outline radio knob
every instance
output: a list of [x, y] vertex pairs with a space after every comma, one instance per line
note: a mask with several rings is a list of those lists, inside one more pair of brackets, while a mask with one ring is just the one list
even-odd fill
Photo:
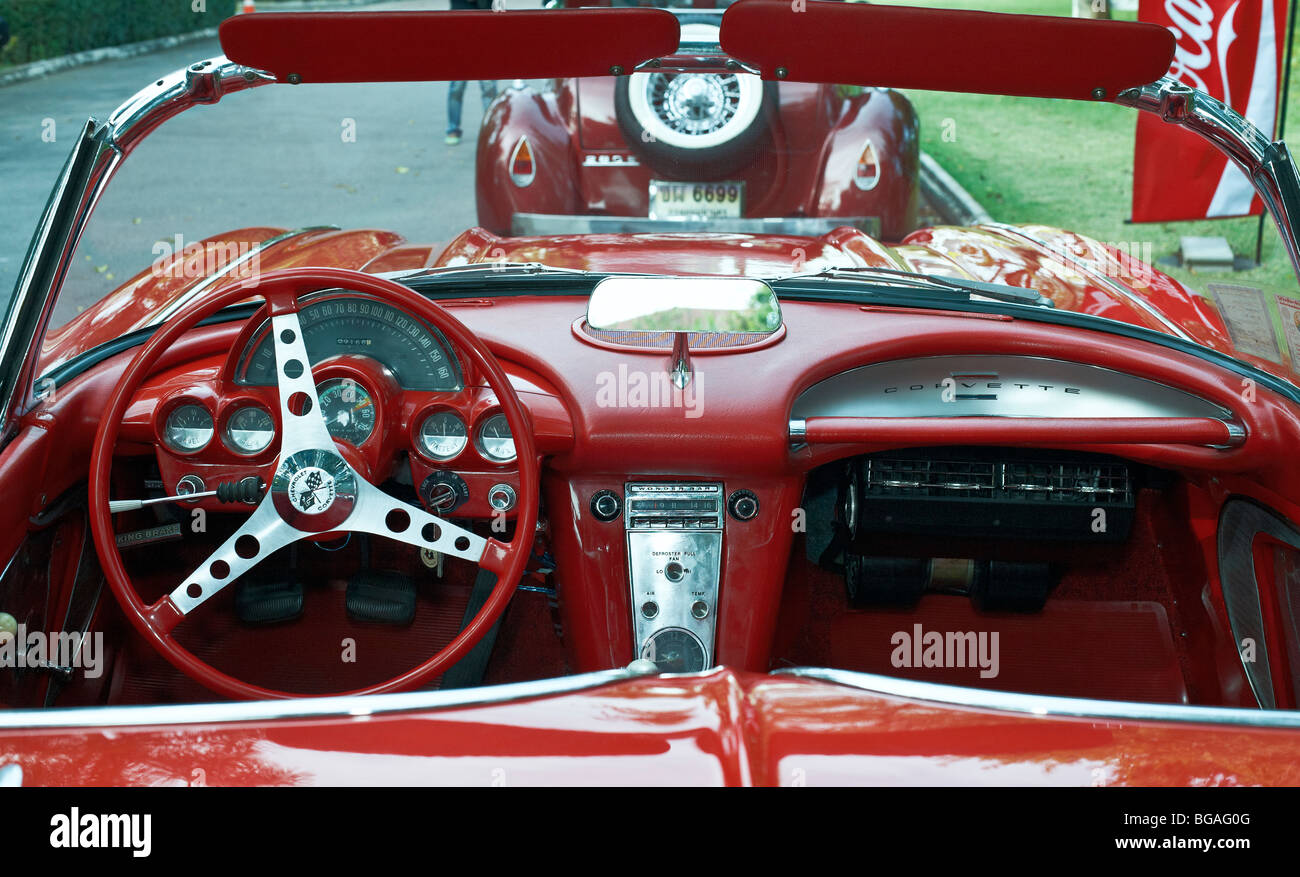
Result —
[[757, 497], [751, 490], [737, 490], [730, 495], [728, 502], [728, 509], [733, 518], [742, 521], [749, 521], [756, 517], [759, 511], [759, 503]]
[[603, 522], [609, 522], [618, 517], [621, 509], [621, 503], [617, 494], [610, 490], [602, 490], [593, 495], [590, 504], [591, 513], [597, 519]]

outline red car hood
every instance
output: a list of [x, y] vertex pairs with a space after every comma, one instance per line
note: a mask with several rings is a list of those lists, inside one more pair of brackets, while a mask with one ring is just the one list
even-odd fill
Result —
[[[256, 271], [311, 265], [329, 265], [376, 273], [499, 261], [544, 263], [551, 266], [598, 271], [668, 272], [694, 274], [770, 276], [835, 267], [873, 266], [905, 269], [1033, 288], [1051, 298], [1058, 309], [1097, 315], [1183, 337], [1228, 353], [1235, 353], [1220, 315], [1205, 299], [1144, 264], [1118, 257], [1096, 240], [1048, 227], [992, 225], [967, 228], [937, 227], [915, 231], [901, 243], [890, 247], [854, 228], [842, 227], [820, 237], [715, 233], [627, 234], [504, 238], [474, 227], [444, 247], [411, 244], [395, 233], [375, 230], [308, 230], [258, 249]], [[162, 309], [208, 279], [163, 263], [148, 268], [46, 338], [42, 372], [99, 344], [146, 325]], [[222, 265], [222, 254], [285, 234], [280, 228], [250, 228], [213, 238], [205, 265]], [[1259, 361], [1260, 366], [1276, 371], [1279, 366]], [[1106, 264], [1115, 270], [1092, 270]]]
[[[715, 670], [702, 675], [634, 678], [543, 697], [388, 713], [353, 709], [351, 716], [214, 722], [214, 712], [236, 712], [242, 705], [106, 708], [70, 712], [121, 717], [126, 709], [139, 709], [139, 724], [0, 731], [0, 762], [21, 765], [25, 785], [358, 785], [523, 785], [536, 784], [631, 785], [1038, 784], [1069, 785], [1227, 785], [1300, 783], [1293, 732], [1230, 725], [1107, 718], [1074, 718], [956, 707], [804, 678]], [[514, 685], [465, 693], [469, 697], [498, 699]]]

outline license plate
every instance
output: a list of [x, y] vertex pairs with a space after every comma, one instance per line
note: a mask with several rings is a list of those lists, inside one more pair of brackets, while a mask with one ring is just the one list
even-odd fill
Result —
[[744, 193], [744, 182], [731, 181], [691, 183], [651, 181], [649, 187], [649, 219], [670, 219], [681, 218], [696, 219], [741, 218]]

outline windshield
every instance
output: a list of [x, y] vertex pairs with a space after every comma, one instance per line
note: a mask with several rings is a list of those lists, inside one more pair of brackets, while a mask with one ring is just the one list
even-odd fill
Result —
[[[567, 269], [787, 277], [875, 267], [1034, 289], [1056, 307], [1163, 333], [1225, 353], [1294, 381], [1300, 362], [1300, 289], [1273, 221], [1248, 217], [1195, 222], [1130, 224], [1135, 111], [1104, 103], [765, 81], [724, 67], [716, 66], [576, 79], [270, 86], [230, 94], [214, 105], [197, 106], [164, 123], [127, 157], [94, 211], [55, 305], [38, 372], [43, 373], [112, 338], [163, 320], [218, 275], [237, 280], [274, 268], [323, 263], [396, 274], [474, 262], [537, 262]], [[719, 12], [679, 9], [684, 54], [717, 54]], [[998, 11], [1052, 13], [1048, 3], [974, 3]], [[808, 278], [834, 297], [846, 281], [838, 275]], [[221, 51], [214, 41], [186, 47], [192, 57]], [[596, 234], [602, 245], [574, 245], [577, 234]], [[935, 292], [960, 302], [971, 296], [945, 286]], [[663, 256], [668, 241], [681, 255]]]

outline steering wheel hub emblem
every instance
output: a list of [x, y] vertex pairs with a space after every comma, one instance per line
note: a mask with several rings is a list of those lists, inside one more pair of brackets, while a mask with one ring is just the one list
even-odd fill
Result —
[[322, 468], [311, 466], [297, 470], [290, 479], [288, 487], [289, 500], [295, 509], [304, 514], [318, 514], [327, 510], [335, 499], [335, 478]]
[[357, 490], [355, 476], [343, 458], [331, 450], [316, 449], [296, 452], [283, 461], [272, 481], [271, 490], [275, 507], [285, 522], [298, 529], [311, 532], [325, 531], [341, 524], [347, 519], [355, 505]]

